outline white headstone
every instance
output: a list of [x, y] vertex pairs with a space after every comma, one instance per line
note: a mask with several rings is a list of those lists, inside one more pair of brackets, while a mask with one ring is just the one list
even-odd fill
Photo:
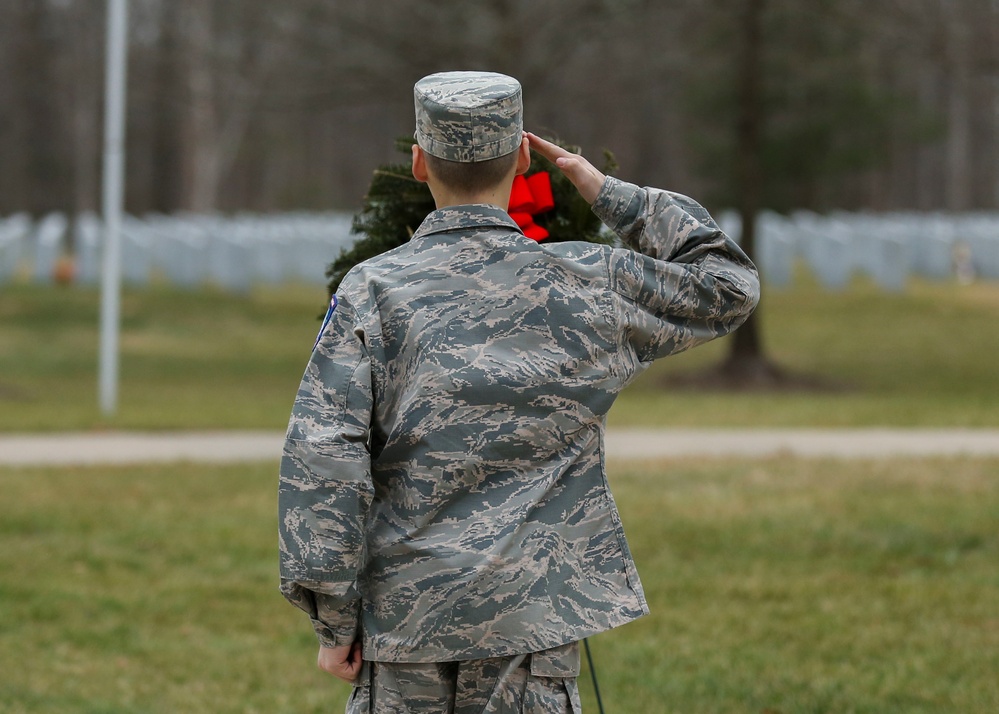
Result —
[[56, 264], [63, 252], [63, 243], [68, 223], [67, 219], [63, 214], [54, 212], [45, 216], [39, 224], [35, 237], [33, 276], [37, 282], [47, 283], [53, 280]]

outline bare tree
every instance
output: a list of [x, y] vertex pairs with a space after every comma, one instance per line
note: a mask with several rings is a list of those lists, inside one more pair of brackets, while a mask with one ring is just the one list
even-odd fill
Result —
[[61, 163], [68, 169], [71, 182], [71, 198], [66, 207], [76, 212], [98, 210], [99, 203], [101, 136], [99, 120], [101, 115], [103, 79], [103, 45], [98, 41], [102, 36], [104, 25], [103, 14], [94, 12], [93, 6], [85, 3], [69, 3], [53, 11], [53, 19], [60, 49], [53, 57], [54, 68], [53, 85], [48, 88], [59, 107], [60, 133], [71, 139], [58, 150], [62, 153]]
[[971, 160], [971, 103], [972, 79], [970, 33], [965, 11], [968, 3], [952, 0], [940, 0], [939, 15], [945, 23], [945, 65], [949, 76], [947, 104], [947, 147], [946, 198], [947, 208], [957, 211], [967, 210], [972, 205]]
[[[736, 155], [735, 160], [738, 207], [741, 223], [741, 246], [751, 256], [755, 255], [757, 218], [762, 206], [763, 169], [762, 162], [762, 142], [765, 118], [762, 98], [764, 80], [763, 55], [764, 45], [763, 28], [766, 0], [744, 0], [740, 20], [743, 29], [737, 57], [738, 65], [738, 97], [736, 111]], [[722, 372], [741, 382], [771, 381], [778, 373], [764, 356], [759, 327], [760, 314], [754, 313], [733, 336], [728, 359], [722, 366]]]
[[27, 0], [18, 0], [11, 3], [5, 16], [4, 61], [9, 104], [4, 103], [0, 120], [8, 137], [1, 154], [5, 175], [3, 189], [16, 209], [39, 213], [55, 209], [67, 194], [69, 170], [60, 153], [65, 146], [58, 141], [60, 112], [57, 103], [55, 58], [58, 54], [59, 40], [49, 4]]
[[[493, 0], [414, 3], [403, 0], [285, 0], [133, 0], [129, 76], [127, 205], [132, 210], [357, 207], [373, 166], [393, 159], [393, 139], [411, 130], [411, 86], [422, 74], [445, 69], [495, 69], [521, 78], [528, 98], [528, 121], [592, 152], [611, 148], [628, 178], [713, 197], [714, 208], [734, 206], [736, 135], [731, 122], [746, 5], [738, 0]], [[764, 0], [762, 18], [762, 150], [764, 175], [795, 176], [781, 185], [765, 181], [760, 205], [779, 208], [986, 208], [999, 206], [999, 167], [993, 158], [999, 143], [999, 8], [994, 0]], [[90, 0], [11, 0], [0, 36], [0, 212], [84, 209], [95, 205], [99, 162], [104, 4]]]

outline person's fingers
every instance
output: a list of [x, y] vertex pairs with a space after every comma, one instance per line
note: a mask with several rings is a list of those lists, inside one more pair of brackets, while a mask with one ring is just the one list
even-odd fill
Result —
[[560, 158], [567, 158], [575, 156], [563, 148], [536, 135], [530, 132], [525, 132], [530, 142], [531, 148], [539, 153], [550, 161], [555, 162]]
[[590, 204], [594, 203], [606, 177], [581, 155], [572, 153], [560, 147], [529, 132], [525, 132], [533, 149], [552, 162], [565, 174], [577, 189], [582, 197]]
[[360, 640], [355, 640], [351, 647], [350, 651], [347, 658], [346, 663], [350, 669], [356, 673], [359, 669], [362, 661], [362, 646]]
[[349, 682], [355, 680], [360, 670], [362, 659], [361, 642], [355, 641], [352, 645], [332, 648], [321, 647], [318, 659], [318, 665], [320, 669], [336, 677]]

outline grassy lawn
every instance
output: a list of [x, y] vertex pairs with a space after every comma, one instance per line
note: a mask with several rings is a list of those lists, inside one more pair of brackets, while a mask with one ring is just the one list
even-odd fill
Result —
[[83, 429], [109, 427], [146, 429], [203, 428], [283, 428], [320, 324], [316, 316], [323, 311], [323, 290], [303, 287], [256, 291], [246, 297], [209, 291], [187, 292], [164, 288], [125, 291], [122, 304], [119, 412], [112, 420], [101, 417], [97, 404], [98, 331], [99, 293], [94, 290], [46, 288], [19, 285], [5, 287], [0, 306], [0, 324], [4, 337], [0, 344], [0, 429], [8, 431]]
[[818, 427], [881, 426], [930, 426], [999, 427], [999, 283], [969, 285], [912, 282], [903, 294], [890, 294], [860, 280], [845, 292], [828, 292], [802, 279], [792, 289], [764, 291], [760, 309], [763, 347], [776, 364], [795, 373], [817, 377], [841, 388], [823, 392], [752, 394], [685, 392], [661, 388], [665, 376], [698, 371], [723, 359], [728, 349], [727, 338], [656, 363], [623, 394], [611, 415], [612, 423], [623, 424]]
[[[671, 462], [611, 465], [612, 481], [653, 612], [649, 618], [592, 639], [594, 654], [609, 712], [875, 714], [993, 713], [999, 706], [999, 460], [847, 462], [782, 459], [745, 462]], [[348, 688], [314, 670], [315, 644], [304, 616], [283, 602], [276, 589], [275, 463], [234, 467], [172, 466], [117, 468], [0, 470], [0, 710], [6, 713], [341, 712]], [[588, 681], [584, 681], [585, 709], [596, 713]]]
[[[6, 284], [0, 299], [0, 431], [113, 428], [283, 428], [317, 329], [324, 299], [322, 288], [259, 289], [241, 297], [209, 291], [181, 292], [163, 287], [125, 291], [123, 306], [120, 407], [118, 415], [107, 420], [98, 413], [96, 393], [99, 294], [94, 290]], [[792, 289], [766, 291], [761, 309], [762, 336], [766, 352], [783, 367], [847, 386], [828, 393], [741, 394], [690, 392], [662, 387], [664, 377], [719, 362], [727, 347], [724, 340], [657, 363], [622, 395], [611, 414], [611, 425], [756, 426], [999, 426], [999, 283], [970, 285], [913, 283], [904, 294], [886, 294], [863, 282], [842, 293], [829, 293], [802, 279]]]

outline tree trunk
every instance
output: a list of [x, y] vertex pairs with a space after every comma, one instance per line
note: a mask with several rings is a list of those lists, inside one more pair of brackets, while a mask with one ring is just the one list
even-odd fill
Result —
[[17, 87], [20, 108], [27, 120], [24, 125], [23, 144], [19, 151], [23, 153], [19, 184], [24, 187], [21, 191], [20, 208], [37, 215], [53, 210], [65, 209], [69, 204], [66, 183], [65, 163], [60, 155], [58, 113], [53, 96], [54, 74], [53, 59], [58, 51], [49, 24], [47, 4], [23, 1], [15, 7], [14, 18], [20, 21], [21, 34], [17, 37], [15, 46]]
[[[744, 0], [741, 27], [743, 31], [741, 49], [737, 56], [739, 62], [737, 118], [736, 175], [741, 223], [741, 247], [752, 258], [755, 252], [756, 220], [761, 204], [761, 188], [764, 177], [761, 162], [761, 148], [764, 120], [762, 102], [763, 67], [762, 62], [763, 40], [763, 17], [767, 0]], [[722, 370], [732, 375], [758, 376], [760, 371], [771, 372], [764, 357], [759, 328], [759, 308], [732, 336], [731, 349]]]
[[947, 21], [946, 35], [947, 39], [947, 62], [950, 72], [947, 103], [947, 156], [946, 207], [952, 211], [966, 211], [972, 206], [972, 156], [971, 76], [970, 39], [966, 18], [961, 6], [953, 0], [943, 0], [943, 14]]
[[218, 125], [215, 102], [215, 76], [210, 58], [213, 39], [212, 6], [196, 0], [190, 0], [183, 6], [187, 88], [189, 105], [185, 132], [184, 151], [185, 173], [185, 208], [200, 213], [212, 212], [217, 208], [220, 177], [219, 168]]
[[163, 4], [159, 18], [160, 34], [155, 49], [156, 57], [151, 81], [156, 89], [154, 101], [155, 110], [152, 125], [152, 138], [151, 157], [155, 179], [151, 187], [151, 206], [154, 211], [169, 214], [182, 206], [181, 190], [183, 182], [180, 154], [185, 148], [181, 145], [179, 128], [183, 121], [182, 113], [178, 110], [182, 94], [180, 83], [182, 69], [178, 41], [181, 19], [177, 3], [169, 2]]
[[101, 113], [102, 109], [103, 84], [100, 70], [103, 66], [103, 47], [95, 47], [93, 39], [104, 27], [104, 15], [95, 17], [92, 7], [76, 3], [62, 8], [59, 29], [63, 51], [58, 55], [56, 67], [58, 75], [52, 78], [56, 84], [51, 89], [60, 95], [58, 101], [65, 113], [66, 133], [71, 139], [71, 144], [63, 151], [63, 161], [67, 164], [71, 199], [66, 208], [77, 214], [85, 212], [97, 212], [100, 204]]

